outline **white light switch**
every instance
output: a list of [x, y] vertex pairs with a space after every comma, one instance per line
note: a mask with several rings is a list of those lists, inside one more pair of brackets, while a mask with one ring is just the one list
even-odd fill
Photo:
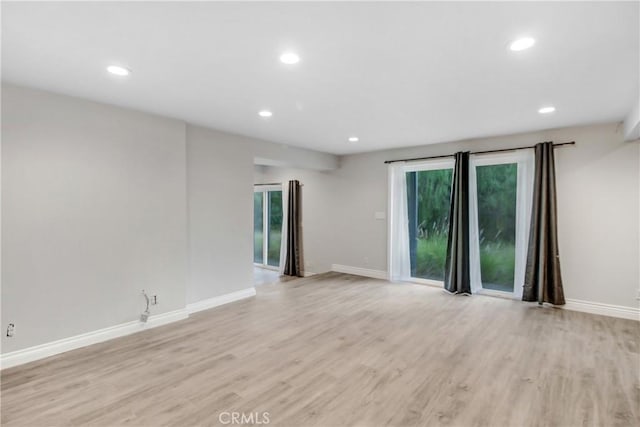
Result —
[[384, 220], [386, 217], [386, 213], [383, 211], [378, 211], [374, 213], [374, 218], [378, 220]]

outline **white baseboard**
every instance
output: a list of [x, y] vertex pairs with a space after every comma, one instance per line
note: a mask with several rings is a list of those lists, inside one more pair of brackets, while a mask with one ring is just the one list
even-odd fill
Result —
[[137, 320], [62, 339], [47, 343], [3, 354], [0, 357], [0, 369], [8, 368], [55, 355], [79, 348], [106, 341], [112, 339], [128, 335], [152, 328], [185, 319], [189, 316], [186, 308], [174, 311], [150, 316], [146, 324]]
[[212, 308], [256, 295], [256, 291], [254, 287], [251, 287], [235, 292], [203, 300], [193, 303], [187, 305], [186, 309], [189, 314]]
[[[565, 306], [558, 306], [558, 308], [569, 310], [601, 315], [612, 317], [628, 319], [640, 321], [640, 309], [635, 307], [629, 307], [571, 299], [567, 299]], [[388, 275], [386, 271], [367, 269], [336, 264], [332, 264], [331, 270], [337, 272], [350, 274], [386, 280], [388, 279]]]
[[312, 272], [308, 271], [305, 271], [301, 274], [303, 274], [303, 277], [308, 277], [316, 275], [317, 273]]
[[386, 271], [376, 270], [342, 265], [336, 264], [332, 264], [331, 271], [362, 276], [367, 277], [385, 280], [389, 279]]
[[571, 299], [567, 299], [565, 305], [559, 307], [569, 310], [614, 317], [640, 321], [640, 308], [613, 305], [579, 300]]
[[34, 361], [72, 350], [150, 329], [188, 318], [190, 313], [204, 310], [256, 295], [254, 287], [190, 304], [186, 308], [156, 315], [150, 316], [146, 324], [137, 320], [74, 336], [0, 355], [0, 369], [4, 369]]

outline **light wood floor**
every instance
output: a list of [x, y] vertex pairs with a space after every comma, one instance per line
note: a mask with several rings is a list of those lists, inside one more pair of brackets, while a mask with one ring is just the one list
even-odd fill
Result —
[[184, 321], [75, 351], [2, 372], [2, 423], [6, 425], [119, 425], [172, 426], [217, 425], [222, 412], [268, 413], [272, 425], [303, 426], [381, 425], [516, 426], [640, 426], [639, 322], [548, 308], [498, 298], [451, 296], [440, 290], [418, 285], [401, 285], [335, 273], [328, 274], [258, 287], [258, 296], [197, 314]]

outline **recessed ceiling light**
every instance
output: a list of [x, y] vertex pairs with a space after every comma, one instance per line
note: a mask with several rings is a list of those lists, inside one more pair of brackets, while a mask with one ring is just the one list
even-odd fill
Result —
[[542, 114], [547, 114], [552, 113], [555, 111], [555, 107], [551, 106], [546, 106], [548, 107], [543, 107], [538, 110], [539, 113]]
[[120, 66], [112, 65], [106, 68], [109, 73], [119, 76], [127, 76], [130, 74], [130, 70]]
[[350, 142], [358, 142], [359, 140], [359, 138], [354, 136], [355, 137], [349, 137], [348, 140]]
[[520, 38], [514, 41], [510, 44], [510, 50], [515, 51], [521, 51], [527, 49], [531, 47], [535, 44], [535, 39], [534, 39], [530, 37], [523, 37], [525, 38]]
[[280, 61], [285, 64], [295, 64], [299, 62], [300, 61], [300, 57], [295, 53], [291, 52], [284, 52], [280, 57]]
[[258, 113], [261, 117], [270, 117], [274, 114], [270, 111], [266, 110], [263, 110]]

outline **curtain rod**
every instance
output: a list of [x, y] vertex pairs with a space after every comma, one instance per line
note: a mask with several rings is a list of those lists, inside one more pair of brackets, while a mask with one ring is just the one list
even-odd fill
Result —
[[[402, 159], [391, 160], [387, 160], [383, 163], [388, 164], [398, 162], [413, 161], [433, 159], [453, 157], [455, 154], [449, 154], [447, 155], [442, 155], [425, 157]], [[535, 148], [535, 144], [534, 146], [528, 146], [512, 148], [490, 150], [482, 151], [470, 152], [470, 154], [484, 154], [501, 152], [514, 151], [524, 149], [530, 149]], [[571, 141], [563, 143], [553, 144], [553, 148], [570, 145], [575, 145], [575, 141]]]

